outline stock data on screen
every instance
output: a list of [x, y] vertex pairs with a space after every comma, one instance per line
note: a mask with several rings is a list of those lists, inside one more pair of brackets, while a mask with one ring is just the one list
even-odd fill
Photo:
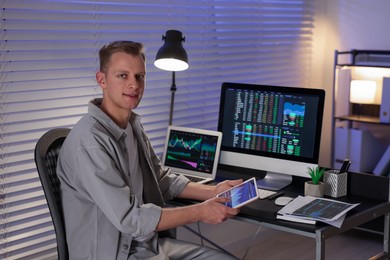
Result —
[[213, 165], [216, 149], [216, 137], [212, 136], [201, 135], [189, 133], [184, 133], [179, 131], [175, 131], [171, 133], [169, 138], [168, 143], [166, 162], [167, 165], [177, 167], [184, 168], [192, 170], [197, 170], [205, 172], [211, 172]]
[[311, 134], [313, 128], [312, 124], [307, 125], [312, 119], [308, 118], [309, 110], [313, 101], [303, 96], [286, 95], [275, 92], [238, 90], [227, 93], [228, 100], [235, 101], [232, 109], [232, 120], [228, 120], [233, 123], [232, 128], [232, 138], [224, 138], [232, 142], [226, 145], [238, 148], [296, 156], [306, 156], [305, 152], [311, 154], [311, 150], [302, 151], [302, 147], [304, 142], [312, 140], [313, 134]]

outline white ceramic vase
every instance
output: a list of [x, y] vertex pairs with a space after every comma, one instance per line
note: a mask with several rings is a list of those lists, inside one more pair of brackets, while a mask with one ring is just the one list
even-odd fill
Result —
[[324, 196], [324, 185], [322, 182], [318, 182], [318, 184], [314, 184], [312, 181], [308, 181], [306, 182], [305, 183], [304, 190], [304, 194], [305, 196], [322, 197]]

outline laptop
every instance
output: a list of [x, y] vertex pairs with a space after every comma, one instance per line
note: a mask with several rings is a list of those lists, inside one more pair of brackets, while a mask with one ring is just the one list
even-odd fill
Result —
[[222, 136], [221, 132], [200, 129], [174, 126], [169, 126], [168, 128], [166, 141], [162, 161], [163, 166], [171, 168], [172, 172], [176, 174], [182, 174], [194, 182], [203, 183], [211, 182], [215, 179], [216, 175], [220, 152]]

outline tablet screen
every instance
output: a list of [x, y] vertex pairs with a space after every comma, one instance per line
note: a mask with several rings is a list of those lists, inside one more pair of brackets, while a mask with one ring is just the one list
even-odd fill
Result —
[[258, 192], [257, 188], [256, 179], [255, 178], [251, 178], [240, 184], [228, 190], [217, 195], [217, 197], [228, 197], [232, 199], [229, 202], [225, 203], [225, 205], [233, 208], [237, 208], [242, 206], [254, 200], [258, 199]]

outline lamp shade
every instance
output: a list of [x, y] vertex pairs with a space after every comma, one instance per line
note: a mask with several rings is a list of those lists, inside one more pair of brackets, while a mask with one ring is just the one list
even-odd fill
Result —
[[154, 64], [158, 68], [163, 70], [172, 71], [182, 71], [188, 69], [189, 65], [188, 64], [188, 57], [186, 52], [181, 43], [186, 40], [185, 39], [180, 31], [174, 30], [168, 30], [165, 36], [161, 37], [164, 42], [163, 46], [158, 50]]
[[363, 80], [353, 80], [351, 81], [350, 90], [350, 102], [352, 103], [365, 104], [373, 104], [375, 101], [376, 87], [376, 83], [375, 81]]

